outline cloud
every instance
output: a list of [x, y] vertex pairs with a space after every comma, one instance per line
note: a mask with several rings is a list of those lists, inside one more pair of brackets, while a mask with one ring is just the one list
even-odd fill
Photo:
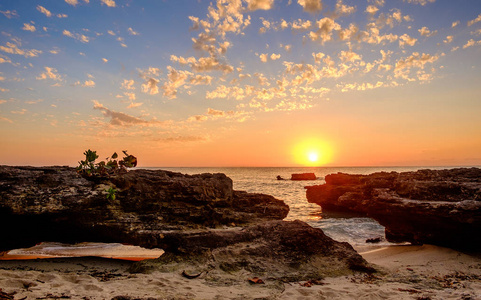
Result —
[[5, 10], [7, 11], [0, 11], [0, 13], [2, 13], [6, 18], [10, 19], [14, 17], [18, 17], [18, 15], [16, 11], [15, 10], [11, 11], [9, 10]]
[[414, 4], [418, 4], [423, 6], [429, 3], [433, 3], [437, 0], [404, 0], [404, 2], [406, 2]]
[[73, 33], [68, 30], [63, 30], [63, 35], [70, 37], [79, 41], [83, 43], [88, 43], [90, 38], [82, 34], [74, 33]]
[[24, 23], [24, 25], [22, 29], [26, 31], [35, 32], [36, 30], [35, 26], [31, 24], [27, 23]]
[[470, 26], [475, 25], [473, 24], [477, 23], [481, 21], [481, 14], [479, 14], [475, 19], [468, 21], [467, 25]]
[[133, 102], [126, 108], [135, 108], [139, 107], [143, 105], [143, 103], [136, 102], [138, 103]]
[[429, 27], [422, 27], [422, 28], [418, 30], [421, 36], [423, 36], [430, 37], [436, 34], [437, 34], [437, 30], [433, 31], [431, 31], [427, 28]]
[[479, 41], [474, 41], [474, 39], [470, 39], [462, 48], [465, 49], [469, 47], [471, 47], [477, 45], [481, 45], [481, 40]]
[[332, 19], [327, 17], [324, 18], [316, 22], [318, 29], [319, 30], [309, 32], [308, 37], [313, 41], [315, 41], [320, 40], [323, 45], [326, 42], [331, 40], [332, 38], [333, 31], [342, 29], [341, 28], [341, 26]]
[[395, 77], [405, 79], [409, 81], [413, 81], [414, 80], [408, 76], [413, 68], [424, 69], [426, 64], [430, 63], [431, 64], [438, 60], [441, 57], [438, 55], [431, 55], [425, 53], [421, 54], [415, 51], [412, 55], [404, 59], [401, 59], [396, 62], [394, 71]]
[[163, 123], [156, 120], [151, 120], [149, 121], [120, 112], [113, 111], [109, 109], [97, 101], [93, 99], [94, 106], [93, 108], [101, 111], [106, 118], [110, 118], [109, 124], [116, 126], [131, 126], [135, 125], [148, 126], [157, 125]]
[[373, 5], [368, 5], [370, 6], [367, 6], [366, 10], [365, 10], [368, 14], [373, 15], [379, 11], [379, 8], [377, 6]]
[[95, 87], [95, 82], [92, 80], [87, 80], [87, 82], [86, 80], [82, 86], [85, 87]]
[[102, 58], [102, 62], [105, 63], [109, 62], [108, 61], [108, 59], [104, 58]]
[[338, 0], [336, 4], [335, 13], [334, 11], [333, 18], [338, 18], [342, 16], [347, 16], [355, 12], [357, 7], [353, 6], [344, 5], [342, 0]]
[[45, 16], [50, 17], [52, 16], [52, 14], [49, 10], [42, 6], [38, 5], [36, 6], [38, 7], [36, 7], [38, 11], [45, 15]]
[[45, 71], [46, 72], [41, 73], [38, 77], [35, 78], [38, 80], [42, 80], [51, 79], [57, 81], [61, 81], [62, 79], [61, 75], [59, 75], [57, 69], [48, 67], [44, 67]]
[[128, 29], [128, 33], [131, 35], [139, 35], [139, 33], [135, 31], [130, 27]]
[[104, 4], [109, 7], [116, 7], [116, 4], [114, 0], [101, 0], [102, 4]]
[[446, 44], [448, 44], [452, 42], [453, 40], [453, 36], [446, 36], [446, 38], [443, 42]]
[[65, 0], [65, 2], [71, 5], [76, 6], [78, 4], [78, 0]]
[[315, 13], [321, 11], [322, 9], [322, 4], [321, 0], [298, 0], [298, 4], [302, 6], [304, 11], [311, 13]]
[[13, 121], [7, 118], [3, 117], [0, 116], [0, 121], [8, 122], [9, 123], [13, 123]]
[[403, 35], [399, 37], [399, 45], [402, 49], [405, 45], [414, 46], [416, 44], [417, 40], [418, 39], [408, 36], [410, 35], [404, 34]]
[[159, 93], [159, 90], [157, 85], [159, 82], [160, 81], [154, 78], [149, 78], [145, 83], [141, 85], [141, 88], [142, 92], [147, 93], [151, 95], [154, 95]]
[[134, 83], [135, 83], [134, 80], [130, 80], [124, 79], [121, 85], [121, 88], [127, 90], [135, 90]]
[[33, 49], [29, 50], [17, 48], [20, 43], [17, 40], [13, 39], [15, 43], [10, 42], [6, 42], [6, 46], [0, 46], [0, 51], [2, 51], [11, 54], [21, 55], [27, 58], [32, 57], [36, 57], [43, 52], [40, 50]]
[[457, 21], [453, 22], [451, 27], [453, 28], [460, 24], [460, 21]]
[[273, 7], [274, 1], [275, 0], [245, 0], [247, 3], [248, 4], [247, 9], [251, 11], [260, 10], [269, 10]]

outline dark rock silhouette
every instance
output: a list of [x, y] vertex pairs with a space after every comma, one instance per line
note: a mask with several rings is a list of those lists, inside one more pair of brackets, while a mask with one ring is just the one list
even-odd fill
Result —
[[291, 180], [316, 180], [317, 178], [315, 174], [313, 173], [302, 173], [300, 174], [291, 174]]
[[481, 231], [481, 169], [475, 168], [459, 168], [444, 170], [420, 170], [416, 172], [381, 172], [368, 175], [351, 175], [342, 173], [332, 174], [325, 177], [326, 184], [306, 187], [306, 195], [309, 202], [318, 204], [326, 211], [356, 212], [374, 219], [384, 226], [387, 240], [393, 242], [410, 242], [414, 244], [426, 243], [457, 248], [471, 248], [479, 250], [481, 246], [481, 235], [477, 234]]

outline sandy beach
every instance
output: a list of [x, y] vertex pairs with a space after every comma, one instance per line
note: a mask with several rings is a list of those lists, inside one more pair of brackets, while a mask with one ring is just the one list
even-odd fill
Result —
[[422, 246], [392, 246], [361, 252], [362, 256], [369, 262], [377, 266], [379, 272], [372, 275], [363, 274], [330, 278], [326, 278], [319, 282], [296, 282], [284, 283], [261, 277], [263, 284], [252, 284], [248, 280], [252, 274], [247, 273], [215, 279], [204, 274], [194, 279], [185, 278], [181, 273], [167, 273], [155, 272], [148, 274], [132, 274], [127, 271], [133, 261], [95, 257], [59, 258], [49, 258], [45, 259], [0, 261], [0, 286], [2, 293], [0, 299], [465, 299], [481, 299], [481, 255], [470, 255], [446, 248], [428, 245]]

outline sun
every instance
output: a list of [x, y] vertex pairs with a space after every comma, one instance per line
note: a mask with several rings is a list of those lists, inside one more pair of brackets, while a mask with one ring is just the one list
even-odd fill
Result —
[[295, 144], [293, 148], [293, 157], [296, 163], [300, 165], [306, 166], [313, 167], [324, 165], [331, 162], [332, 154], [332, 147], [325, 141], [313, 138], [307, 138]]
[[312, 152], [308, 153], [308, 160], [311, 162], [317, 162], [319, 158], [319, 154], [315, 152]]

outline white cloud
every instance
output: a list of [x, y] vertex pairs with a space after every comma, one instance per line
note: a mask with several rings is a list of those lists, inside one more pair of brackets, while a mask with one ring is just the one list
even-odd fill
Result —
[[26, 31], [35, 32], [36, 30], [35, 26], [31, 24], [27, 23], [24, 23], [24, 25], [22, 29]]
[[418, 39], [408, 36], [410, 35], [404, 34], [403, 35], [399, 37], [399, 45], [402, 49], [405, 45], [414, 46], [416, 44], [417, 40]]
[[332, 19], [327, 17], [324, 18], [316, 22], [318, 29], [319, 30], [309, 32], [308, 37], [313, 41], [315, 41], [320, 40], [323, 45], [326, 42], [331, 40], [332, 38], [333, 31], [342, 29], [341, 28], [341, 26]]

